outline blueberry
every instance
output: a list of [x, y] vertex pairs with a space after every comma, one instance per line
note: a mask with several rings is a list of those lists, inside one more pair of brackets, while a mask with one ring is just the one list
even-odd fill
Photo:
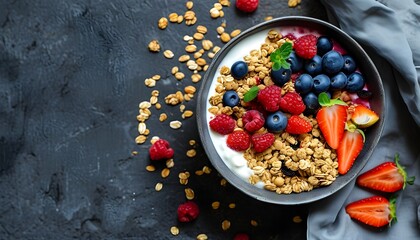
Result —
[[265, 121], [265, 125], [268, 131], [273, 132], [279, 132], [285, 129], [287, 125], [287, 117], [283, 112], [279, 111], [272, 113], [267, 116]]
[[354, 93], [359, 91], [362, 90], [365, 84], [365, 81], [363, 77], [360, 73], [356, 72], [354, 72], [348, 76], [346, 88], [347, 91]]
[[271, 73], [271, 77], [273, 81], [276, 85], [282, 86], [287, 82], [290, 80], [291, 76], [291, 69], [279, 68], [281, 69], [275, 70], [272, 69]]
[[330, 86], [330, 79], [327, 75], [323, 74], [319, 74], [313, 78], [314, 84], [313, 88], [315, 92], [315, 93], [319, 94], [318, 93], [329, 91], [328, 90]]
[[322, 57], [322, 67], [324, 72], [329, 75], [332, 75], [337, 73], [343, 68], [344, 64], [344, 60], [342, 56], [339, 52], [332, 50], [328, 52]]
[[290, 67], [291, 71], [293, 72], [297, 72], [301, 70], [302, 70], [303, 66], [303, 60], [294, 52], [296, 51], [292, 51], [290, 54], [288, 59], [287, 62], [289, 62], [291, 66]]
[[282, 173], [287, 176], [289, 177], [293, 177], [296, 176], [297, 172], [292, 170], [284, 165], [281, 168]]
[[353, 73], [356, 69], [357, 68], [355, 60], [349, 55], [343, 55], [344, 62], [344, 66], [343, 66], [342, 70], [345, 74], [349, 74]]
[[340, 72], [330, 78], [331, 82], [331, 89], [334, 90], [339, 90], [344, 89], [347, 83], [347, 75], [342, 72]]
[[231, 75], [236, 79], [242, 79], [248, 72], [248, 65], [243, 61], [236, 61], [231, 67]]
[[332, 50], [333, 46], [333, 42], [332, 41], [329, 37], [325, 36], [320, 36], [317, 41], [317, 54], [321, 56], [322, 56], [329, 51]]
[[357, 91], [357, 93], [358, 97], [362, 99], [370, 99], [372, 96], [372, 92], [368, 91], [370, 90], [365, 90], [363, 89], [359, 91]]
[[295, 88], [296, 92], [303, 94], [310, 92], [313, 86], [313, 79], [311, 75], [304, 73], [303, 73], [296, 79], [295, 84]]
[[228, 90], [230, 91], [226, 91], [223, 95], [222, 102], [223, 100], [223, 105], [226, 106], [233, 107], [238, 105], [240, 100], [238, 94], [233, 90]]
[[315, 55], [312, 59], [308, 60], [305, 64], [304, 67], [307, 73], [313, 76], [314, 76], [321, 73], [322, 71], [322, 59], [319, 55]]
[[304, 96], [303, 97], [303, 101], [306, 107], [305, 112], [309, 114], [308, 115], [314, 114], [316, 110], [318, 110], [320, 106], [319, 103], [318, 98], [316, 94], [312, 92], [310, 92]]

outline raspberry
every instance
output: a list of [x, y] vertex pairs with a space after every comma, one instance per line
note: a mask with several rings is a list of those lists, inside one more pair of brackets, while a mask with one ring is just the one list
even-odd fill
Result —
[[282, 98], [280, 102], [280, 109], [286, 112], [288, 112], [294, 115], [298, 115], [302, 113], [305, 109], [306, 107], [303, 101], [301, 96], [298, 93], [294, 92], [287, 92]]
[[243, 233], [239, 233], [235, 235], [233, 239], [234, 240], [250, 240], [250, 238], [247, 234]]
[[297, 39], [296, 36], [292, 33], [288, 33], [283, 37], [288, 39], [292, 41], [293, 41]]
[[249, 132], [254, 132], [260, 129], [264, 126], [265, 122], [265, 120], [263, 116], [259, 111], [255, 110], [250, 110], [246, 112], [242, 118], [244, 126], [245, 129]]
[[299, 38], [295, 41], [293, 46], [297, 55], [302, 58], [305, 59], [310, 59], [314, 57], [316, 55], [317, 51], [317, 45], [316, 47], [317, 41], [317, 37], [314, 35], [310, 34], [299, 37]]
[[264, 106], [265, 110], [270, 112], [274, 112], [278, 110], [280, 106], [281, 94], [281, 88], [275, 85], [271, 85], [259, 91], [257, 98], [258, 102]]
[[209, 122], [210, 128], [214, 131], [220, 134], [225, 135], [230, 133], [233, 132], [234, 129], [236, 124], [235, 120], [230, 116], [225, 114], [222, 114], [218, 115]]
[[269, 148], [274, 143], [275, 139], [275, 138], [274, 134], [270, 133], [257, 133], [251, 136], [251, 142], [256, 153], [257, 152], [262, 152]]
[[174, 153], [174, 151], [170, 146], [167, 140], [159, 139], [149, 148], [149, 153], [151, 161], [152, 160], [156, 160], [169, 159], [173, 157]]
[[236, 0], [236, 7], [241, 11], [249, 13], [255, 11], [258, 7], [259, 0]]
[[178, 220], [181, 222], [190, 222], [196, 219], [200, 213], [198, 205], [192, 201], [189, 201], [179, 205], [177, 211], [178, 216]]
[[249, 148], [250, 144], [250, 137], [245, 131], [239, 130], [237, 130], [232, 133], [230, 133], [227, 137], [227, 146], [232, 149], [236, 151], [244, 151]]
[[306, 120], [296, 115], [294, 115], [289, 118], [287, 126], [285, 130], [287, 132], [291, 134], [301, 134], [306, 133], [312, 130], [312, 126], [309, 121]]

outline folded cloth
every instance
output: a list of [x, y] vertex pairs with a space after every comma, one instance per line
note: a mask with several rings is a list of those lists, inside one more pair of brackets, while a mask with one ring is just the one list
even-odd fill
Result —
[[420, 85], [420, 21], [420, 7], [412, 0], [383, 0], [379, 1], [369, 0], [321, 0], [327, 10], [331, 22], [335, 23], [343, 30], [359, 42], [369, 54], [381, 75], [385, 91], [385, 126], [380, 140], [368, 162], [361, 172], [362, 173], [386, 161], [391, 161], [397, 152], [400, 156], [400, 163], [405, 166], [409, 176], [416, 176], [415, 185], [408, 185], [405, 190], [398, 192], [397, 203], [397, 213], [398, 221], [389, 228], [373, 229], [351, 219], [346, 213], [344, 208], [348, 203], [381, 193], [371, 191], [355, 186], [355, 179], [347, 186], [329, 197], [311, 204], [307, 222], [307, 239], [335, 239], [420, 239]]

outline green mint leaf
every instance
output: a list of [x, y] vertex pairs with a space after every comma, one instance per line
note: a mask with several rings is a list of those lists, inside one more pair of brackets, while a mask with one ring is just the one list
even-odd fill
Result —
[[289, 42], [285, 42], [287, 43], [282, 44], [282, 46], [270, 54], [270, 61], [274, 63], [273, 64], [272, 69], [275, 70], [275, 71], [280, 69], [281, 68], [289, 69], [290, 67], [290, 63], [287, 62], [288, 57], [289, 59], [290, 54], [292, 51], [292, 44]]
[[255, 86], [251, 87], [244, 95], [244, 98], [242, 99], [246, 102], [249, 102], [256, 98], [258, 94], [259, 90], [259, 87]]
[[292, 43], [288, 42], [286, 42], [279, 48], [281, 57], [285, 60], [287, 60], [289, 57], [292, 51]]
[[321, 106], [326, 107], [336, 105], [342, 105], [347, 106], [347, 104], [343, 101], [339, 99], [330, 99], [330, 98], [326, 92], [323, 92], [318, 95], [318, 101]]

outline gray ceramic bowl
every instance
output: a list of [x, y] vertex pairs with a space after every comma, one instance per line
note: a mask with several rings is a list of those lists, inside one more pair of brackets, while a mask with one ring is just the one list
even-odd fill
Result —
[[[384, 118], [384, 92], [380, 76], [373, 63], [369, 57], [359, 44], [343, 31], [336, 27], [326, 22], [317, 19], [306, 17], [283, 17], [268, 21], [253, 27], [243, 32], [223, 47], [213, 60], [208, 70], [203, 79], [198, 99], [197, 112], [198, 127], [201, 140], [207, 155], [213, 165], [222, 176], [231, 184], [248, 195], [262, 201], [277, 204], [292, 205], [308, 203], [324, 198], [336, 192], [345, 186], [353, 179], [357, 176], [368, 160], [380, 137], [383, 128]], [[358, 64], [359, 68], [364, 75], [369, 88], [373, 93], [373, 97], [370, 102], [372, 109], [380, 115], [380, 120], [373, 126], [367, 130], [365, 146], [349, 172], [342, 176], [338, 176], [336, 180], [330, 186], [318, 188], [308, 192], [294, 193], [287, 195], [274, 193], [257, 187], [245, 181], [236, 175], [224, 162], [219, 155], [212, 141], [208, 123], [209, 112], [208, 111], [208, 102], [212, 89], [212, 85], [216, 78], [215, 77], [223, 64], [230, 63], [242, 59], [242, 57], [248, 54], [250, 50], [258, 48], [250, 48], [245, 51], [238, 50], [239, 47], [248, 46], [252, 45], [255, 37], [271, 29], [289, 28], [287, 27], [302, 27], [312, 29], [324, 35], [330, 36], [335, 40], [353, 56]], [[233, 57], [237, 59], [226, 59]]]

